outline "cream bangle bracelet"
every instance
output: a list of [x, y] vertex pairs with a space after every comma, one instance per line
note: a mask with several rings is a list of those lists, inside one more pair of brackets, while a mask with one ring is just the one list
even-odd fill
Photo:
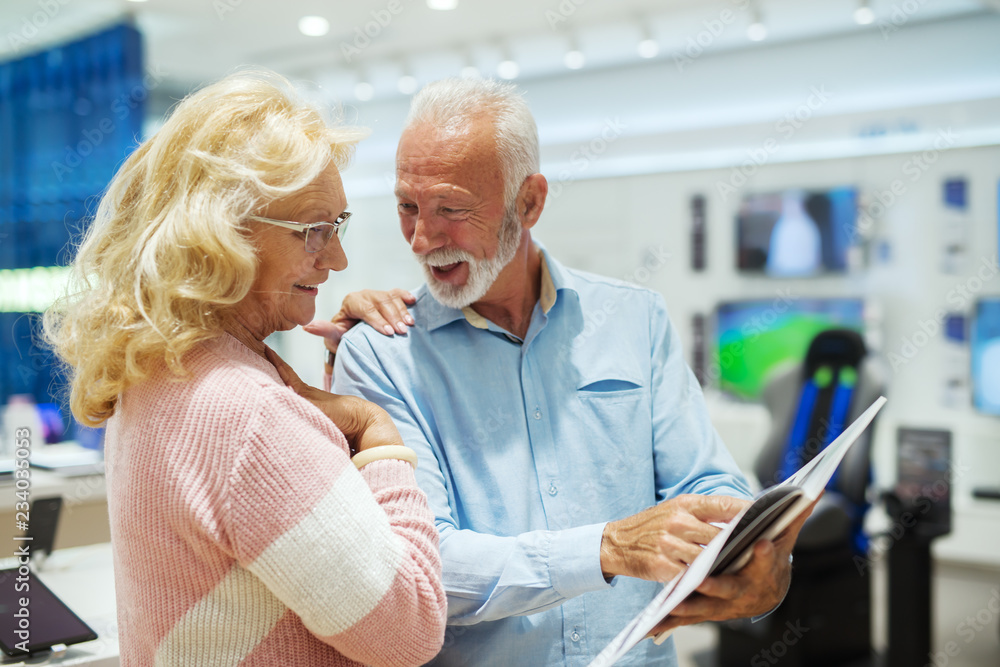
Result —
[[399, 445], [387, 445], [383, 446], [378, 446], [366, 449], [354, 455], [351, 459], [355, 466], [359, 469], [371, 462], [384, 459], [394, 459], [406, 461], [415, 469], [417, 465], [417, 455], [411, 448]]

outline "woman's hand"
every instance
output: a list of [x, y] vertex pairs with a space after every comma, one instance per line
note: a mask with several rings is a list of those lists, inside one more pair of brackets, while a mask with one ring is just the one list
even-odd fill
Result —
[[303, 326], [304, 331], [324, 337], [327, 349], [335, 353], [343, 335], [362, 320], [386, 336], [406, 333], [407, 326], [412, 326], [415, 322], [405, 306], [415, 304], [416, 298], [406, 290], [395, 288], [389, 291], [365, 290], [350, 293], [345, 297], [340, 310], [329, 322], [318, 320]]
[[353, 454], [372, 447], [387, 445], [404, 445], [402, 438], [388, 414], [381, 408], [373, 403], [357, 397], [332, 394], [311, 386], [302, 381], [290, 366], [267, 346], [265, 352], [269, 361], [273, 364], [282, 380], [299, 395], [320, 409], [344, 433]]

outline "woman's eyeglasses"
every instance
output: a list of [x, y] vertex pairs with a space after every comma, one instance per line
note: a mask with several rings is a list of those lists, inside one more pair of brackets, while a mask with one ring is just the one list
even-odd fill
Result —
[[352, 212], [345, 211], [339, 215], [334, 222], [301, 223], [274, 219], [252, 215], [248, 219], [302, 232], [305, 236], [305, 250], [309, 253], [319, 252], [324, 249], [335, 233], [342, 244]]

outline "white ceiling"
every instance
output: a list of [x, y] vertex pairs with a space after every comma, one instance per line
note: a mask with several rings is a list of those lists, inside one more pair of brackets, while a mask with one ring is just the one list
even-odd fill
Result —
[[[586, 69], [640, 62], [635, 47], [645, 32], [660, 42], [660, 58], [675, 61], [691, 54], [758, 47], [745, 33], [755, 7], [769, 32], [765, 44], [801, 40], [865, 29], [889, 33], [895, 25], [914, 24], [998, 9], [996, 0], [871, 0], [877, 21], [863, 28], [851, 19], [859, 0], [702, 0], [460, 0], [453, 11], [432, 11], [423, 0], [150, 0], [142, 3], [125, 0], [4, 0], [0, 6], [0, 60], [15, 58], [91, 31], [131, 13], [147, 39], [147, 64], [166, 76], [165, 90], [176, 95], [245, 64], [270, 67], [294, 78], [317, 81], [332, 99], [352, 99], [357, 81], [364, 79], [374, 86], [376, 99], [401, 95], [396, 88], [400, 75], [410, 73], [421, 83], [457, 73], [469, 63], [491, 76], [505, 54], [521, 64], [521, 80], [557, 74], [573, 75], [561, 61], [573, 39], [587, 58]], [[331, 30], [325, 37], [306, 37], [296, 28], [299, 17], [317, 14], [330, 20]], [[10, 35], [32, 36], [24, 41], [12, 40]]]

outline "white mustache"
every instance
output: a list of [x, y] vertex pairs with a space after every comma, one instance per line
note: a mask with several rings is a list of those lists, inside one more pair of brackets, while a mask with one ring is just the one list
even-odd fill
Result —
[[443, 248], [431, 252], [428, 255], [418, 256], [418, 260], [427, 267], [436, 267], [445, 266], [461, 262], [466, 262], [473, 261], [474, 257], [469, 253], [460, 249], [448, 248]]

